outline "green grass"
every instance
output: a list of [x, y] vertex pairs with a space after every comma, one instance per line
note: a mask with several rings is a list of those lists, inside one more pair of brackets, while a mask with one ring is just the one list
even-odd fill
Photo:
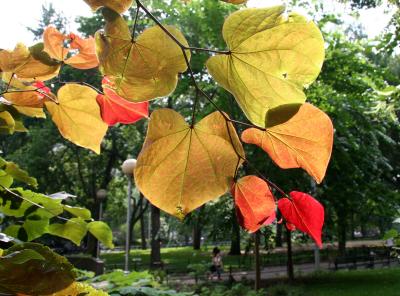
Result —
[[361, 270], [359, 271], [345, 271], [325, 273], [311, 276], [303, 278], [293, 289], [293, 295], [303, 296], [388, 296], [396, 296], [400, 295], [400, 268], [393, 268], [391, 269]]
[[[177, 247], [173, 248], [161, 248], [161, 256], [167, 270], [172, 273], [186, 273], [188, 264], [210, 264], [211, 260], [211, 254], [213, 247], [204, 247], [200, 250], [195, 250], [191, 247]], [[229, 246], [219, 246], [223, 253], [223, 261], [226, 268], [232, 267], [233, 270], [248, 270], [254, 268], [254, 260], [253, 256], [232, 256], [228, 255], [229, 250]], [[149, 267], [150, 257], [150, 250], [132, 250], [130, 254], [130, 268], [133, 269], [134, 265], [133, 260], [141, 259], [139, 264], [138, 262], [138, 270], [144, 270]], [[101, 258], [105, 260], [106, 268], [109, 270], [123, 267], [124, 261], [124, 252], [114, 252], [112, 253], [103, 253]], [[262, 254], [261, 258], [263, 266], [274, 265], [286, 265], [286, 254]], [[314, 256], [312, 251], [302, 251], [304, 252], [295, 253], [293, 257], [295, 264], [310, 262], [313, 262]], [[321, 251], [321, 258], [324, 260], [327, 256], [326, 250]]]

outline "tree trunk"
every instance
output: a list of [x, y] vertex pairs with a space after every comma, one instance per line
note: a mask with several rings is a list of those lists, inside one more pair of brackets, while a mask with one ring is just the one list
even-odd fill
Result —
[[196, 212], [194, 218], [193, 233], [193, 249], [195, 250], [199, 250], [201, 247], [201, 237], [203, 225], [203, 216], [205, 208], [205, 205], [202, 205]]
[[151, 267], [161, 267], [161, 251], [160, 249], [161, 247], [159, 235], [160, 229], [160, 209], [152, 205], [151, 206], [151, 256], [150, 260], [151, 259], [150, 263]]
[[260, 289], [261, 285], [261, 269], [260, 250], [260, 231], [258, 231], [254, 234], [255, 244], [255, 268], [255, 290], [257, 291]]
[[[275, 246], [278, 247], [282, 247], [282, 237], [283, 223], [277, 223], [276, 226], [276, 231]], [[280, 221], [282, 218], [280, 211], [278, 209], [277, 216], [277, 221]]]
[[[97, 257], [97, 248], [98, 240], [90, 233], [88, 233], [87, 238], [87, 247], [86, 251], [88, 255], [89, 254], [93, 257]], [[99, 210], [100, 204], [98, 203], [96, 197], [95, 199], [95, 203], [92, 210], [91, 209], [92, 217], [93, 217], [97, 220], [99, 220]]]
[[143, 204], [141, 204], [141, 212], [143, 212], [140, 218], [140, 222], [141, 236], [141, 246], [142, 250], [146, 250], [147, 248], [146, 236], [145, 221], [145, 216], [142, 208], [143, 206]]
[[231, 243], [229, 255], [241, 255], [240, 238], [240, 227], [238, 223], [236, 217], [236, 213], [234, 209], [233, 214], [232, 228], [231, 239]]
[[289, 281], [289, 282], [293, 282], [294, 278], [294, 269], [293, 265], [292, 248], [291, 235], [291, 231], [287, 229], [286, 233], [287, 249], [287, 273]]
[[340, 218], [339, 217], [338, 226], [338, 250], [340, 255], [345, 255], [346, 249], [346, 221], [344, 217]]

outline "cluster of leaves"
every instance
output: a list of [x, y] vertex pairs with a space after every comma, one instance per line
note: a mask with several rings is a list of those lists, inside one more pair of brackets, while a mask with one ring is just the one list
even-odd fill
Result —
[[23, 244], [18, 244], [2, 252], [0, 259], [0, 293], [7, 295], [47, 295], [58, 296], [65, 295], [76, 296], [80, 295], [97, 296], [108, 295], [105, 293], [94, 289], [88, 285], [76, 282], [76, 275], [73, 266], [63, 257], [55, 253], [48, 248], [40, 244], [32, 243], [27, 243]]
[[[15, 181], [36, 187], [37, 183], [36, 179], [29, 176], [26, 171], [22, 170], [15, 164], [0, 158], [0, 212], [9, 217], [9, 226], [4, 229], [4, 233], [8, 235], [19, 239], [23, 241], [32, 241], [47, 233], [53, 235], [65, 238], [70, 240], [79, 246], [81, 241], [88, 231], [91, 233], [108, 247], [113, 248], [111, 229], [104, 222], [98, 221], [93, 221], [89, 209], [78, 207], [74, 207], [61, 203], [70, 195], [62, 193], [57, 193], [49, 196], [31, 191], [20, 187], [12, 187]], [[14, 220], [11, 224], [10, 218]]]
[[[304, 204], [294, 202], [292, 194], [288, 195], [267, 179], [254, 176], [236, 182], [242, 163], [250, 164], [244, 153], [242, 142], [260, 146], [280, 168], [304, 168], [319, 184], [324, 177], [332, 149], [333, 129], [331, 121], [325, 113], [307, 102], [303, 89], [315, 80], [321, 69], [324, 57], [324, 41], [316, 25], [297, 13], [285, 15], [285, 7], [279, 6], [263, 9], [243, 9], [234, 13], [225, 20], [222, 34], [228, 47], [227, 51], [191, 48], [183, 35], [176, 27], [162, 25], [140, 1], [136, 1], [137, 15], [141, 9], [156, 25], [146, 29], [137, 37], [136, 20], [131, 30], [121, 14], [131, 6], [133, 1], [85, 1], [95, 10], [100, 9], [105, 21], [104, 30], [96, 32], [95, 38], [82, 39], [74, 34], [64, 35], [50, 26], [44, 31], [43, 42], [29, 48], [18, 44], [14, 51], [0, 50], [0, 67], [5, 88], [2, 94], [8, 103], [24, 114], [32, 116], [43, 116], [42, 107], [46, 107], [63, 136], [74, 143], [100, 153], [100, 145], [109, 125], [117, 123], [132, 123], [148, 115], [148, 101], [168, 95], [174, 91], [178, 82], [178, 74], [188, 70], [197, 89], [193, 107], [193, 115], [189, 125], [179, 113], [169, 109], [156, 110], [152, 113], [144, 146], [139, 156], [135, 176], [138, 187], [147, 199], [161, 209], [181, 219], [199, 206], [222, 195], [232, 187], [242, 225], [250, 231], [256, 231], [261, 226], [272, 222], [275, 217], [275, 199], [270, 190], [270, 186], [289, 201], [289, 206], [296, 210], [297, 216], [286, 217], [287, 209], [277, 204], [287, 221], [316, 238], [319, 245], [323, 218], [323, 208], [317, 203], [312, 212], [297, 210]], [[203, 96], [212, 104], [212, 100], [198, 85], [190, 65], [192, 51], [203, 51], [215, 53], [206, 63], [209, 73], [224, 88], [232, 93], [250, 123], [242, 123], [234, 120], [219, 109], [196, 123], [195, 118], [199, 97]], [[103, 93], [84, 83], [64, 82], [58, 76], [58, 82], [64, 84], [55, 96], [48, 86], [64, 64], [83, 70], [97, 66], [103, 76]], [[236, 132], [236, 124], [243, 124], [251, 128], [244, 131], [240, 140]], [[305, 205], [316, 204], [311, 196], [305, 195]], [[263, 186], [263, 194], [253, 192]], [[237, 5], [245, 1], [226, 1]], [[313, 226], [307, 224], [316, 221]]]

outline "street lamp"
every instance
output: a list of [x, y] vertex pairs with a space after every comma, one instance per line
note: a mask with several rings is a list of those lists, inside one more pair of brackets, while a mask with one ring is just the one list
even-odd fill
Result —
[[126, 223], [127, 227], [126, 234], [125, 255], [125, 273], [129, 273], [129, 257], [130, 233], [130, 225], [131, 207], [132, 185], [133, 176], [134, 170], [136, 166], [136, 159], [128, 159], [123, 162], [121, 169], [122, 168], [123, 173], [127, 176], [128, 180], [127, 204], [127, 218], [126, 216], [127, 221]]
[[[99, 204], [99, 219], [97, 220], [101, 221], [103, 217], [103, 203], [106, 199], [107, 195], [107, 191], [104, 189], [99, 189], [96, 193], [96, 199]], [[96, 257], [99, 258], [100, 256], [100, 244], [98, 240], [97, 241], [97, 246]]]

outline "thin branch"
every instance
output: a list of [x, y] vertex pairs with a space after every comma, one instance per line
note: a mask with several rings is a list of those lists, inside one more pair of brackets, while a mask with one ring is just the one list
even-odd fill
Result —
[[6, 191], [14, 196], [23, 200], [39, 208], [44, 210], [52, 215], [57, 218], [64, 221], [69, 221], [72, 223], [78, 224], [79, 226], [79, 223], [72, 221], [71, 220], [61, 216], [57, 215], [56, 215], [50, 210], [45, 207], [26, 198], [18, 194], [17, 194], [8, 188], [1, 185], [0, 186], [0, 187]]
[[135, 16], [134, 23], [132, 31], [132, 41], [136, 40], [135, 39], [135, 35], [137, 27], [137, 23], [140, 10], [140, 6], [138, 4], [137, 6]]

